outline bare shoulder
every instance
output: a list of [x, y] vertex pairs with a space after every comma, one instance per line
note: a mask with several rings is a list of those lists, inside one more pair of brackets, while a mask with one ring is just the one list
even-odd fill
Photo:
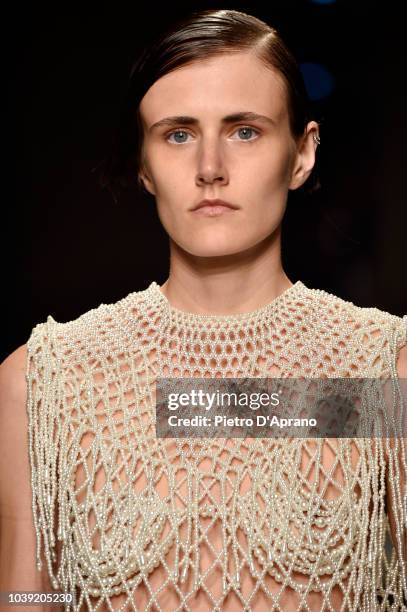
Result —
[[0, 366], [0, 445], [2, 449], [6, 448], [11, 446], [10, 452], [12, 452], [11, 438], [14, 438], [14, 444], [17, 440], [16, 435], [20, 439], [22, 438], [18, 434], [24, 420], [25, 412], [25, 406], [27, 394], [27, 386], [25, 376], [27, 353], [27, 345], [25, 344], [19, 347], [4, 360]]
[[27, 493], [29, 484], [28, 461], [27, 417], [26, 410], [27, 386], [25, 376], [27, 349], [26, 345], [22, 345], [7, 357], [0, 366], [0, 446], [2, 450], [0, 454], [0, 513], [4, 519], [21, 499], [21, 493]]
[[13, 473], [17, 475], [15, 471], [22, 467], [22, 455], [28, 449], [26, 435], [26, 426], [27, 422], [26, 415], [27, 384], [25, 378], [25, 373], [27, 353], [27, 348], [25, 344], [19, 347], [4, 360], [0, 366], [0, 446], [2, 450], [0, 461], [0, 502], [6, 488], [7, 475], [3, 471], [10, 472], [13, 465]]
[[0, 365], [0, 405], [7, 401], [8, 402], [12, 401], [25, 400], [26, 396], [26, 387], [25, 372], [27, 356], [27, 345], [23, 344], [8, 356]]
[[27, 344], [23, 344], [12, 352], [0, 365], [0, 368], [6, 367], [10, 367], [10, 363], [12, 366], [19, 364], [24, 365], [26, 354], [27, 356]]

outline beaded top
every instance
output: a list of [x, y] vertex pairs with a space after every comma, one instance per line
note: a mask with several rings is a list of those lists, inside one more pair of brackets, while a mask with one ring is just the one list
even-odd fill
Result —
[[[27, 367], [29, 442], [38, 569], [45, 562], [54, 587], [77, 596], [72, 610], [249, 611], [374, 610], [405, 609], [407, 594], [406, 566], [403, 559], [402, 534], [407, 528], [407, 492], [399, 486], [407, 474], [406, 442], [359, 438], [163, 439], [155, 436], [155, 383], [158, 377], [391, 377], [397, 387], [396, 361], [399, 349], [407, 342], [407, 316], [401, 318], [374, 308], [362, 308], [326, 292], [308, 288], [300, 280], [267, 305], [251, 312], [234, 315], [206, 315], [187, 313], [172, 307], [156, 282], [112, 304], [102, 304], [70, 322], [58, 323], [51, 316], [33, 329], [29, 339]], [[391, 502], [397, 542], [391, 542], [385, 495]]]

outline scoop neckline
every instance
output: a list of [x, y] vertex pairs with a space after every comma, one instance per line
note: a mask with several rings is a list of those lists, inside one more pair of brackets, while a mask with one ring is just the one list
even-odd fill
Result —
[[300, 289], [306, 286], [299, 280], [292, 285], [277, 296], [270, 302], [254, 310], [241, 313], [231, 314], [206, 314], [194, 313], [182, 310], [172, 306], [168, 299], [164, 294], [156, 281], [153, 281], [148, 288], [148, 292], [155, 296], [168, 313], [174, 317], [179, 318], [198, 321], [201, 320], [219, 321], [234, 320], [245, 320], [258, 317], [266, 314], [272, 311], [288, 297], [290, 297]]

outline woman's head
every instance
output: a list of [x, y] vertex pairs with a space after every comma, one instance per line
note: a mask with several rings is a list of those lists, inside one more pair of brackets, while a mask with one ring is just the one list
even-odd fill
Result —
[[[171, 239], [185, 251], [198, 256], [230, 255], [249, 248], [265, 239], [279, 228], [285, 209], [288, 190], [297, 188], [307, 180], [315, 161], [315, 143], [313, 137], [318, 131], [317, 123], [310, 120], [307, 96], [301, 74], [295, 61], [274, 29], [254, 17], [239, 12], [226, 10], [200, 12], [177, 24], [159, 40], [146, 50], [133, 69], [114, 153], [106, 177], [110, 187], [134, 177], [155, 197], [160, 218]], [[191, 211], [203, 199], [221, 199], [236, 205], [236, 210], [216, 217], [199, 215]]]

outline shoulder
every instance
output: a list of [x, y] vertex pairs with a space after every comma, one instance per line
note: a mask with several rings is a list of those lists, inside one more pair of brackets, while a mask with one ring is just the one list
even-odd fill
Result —
[[27, 345], [25, 344], [18, 348], [5, 359], [0, 366], [0, 441], [2, 464], [9, 465], [13, 465], [14, 454], [21, 451], [21, 446], [25, 446], [25, 439], [22, 435], [25, 422], [25, 406], [27, 394], [25, 374], [27, 351]]
[[[115, 337], [120, 326], [120, 313], [125, 312], [128, 304], [137, 304], [137, 298], [144, 292], [135, 292], [116, 302], [108, 304], [101, 303], [98, 307], [89, 310], [72, 320], [65, 322], [58, 322], [50, 314], [45, 321], [36, 324], [32, 329], [27, 342], [16, 349], [0, 364], [0, 432], [10, 431], [24, 415], [24, 407], [27, 400], [27, 379], [35, 368], [43, 373], [46, 366], [55, 367], [71, 355], [80, 352], [85, 349], [101, 347], [106, 343], [110, 332], [114, 332]], [[3, 423], [7, 428], [2, 427]]]
[[351, 351], [351, 357], [365, 363], [371, 376], [391, 370], [394, 374], [395, 362], [403, 364], [405, 360], [407, 337], [407, 315], [399, 316], [380, 309], [376, 307], [362, 307], [324, 290], [304, 288], [304, 307], [308, 306], [311, 314], [313, 328], [317, 336], [324, 335], [324, 339], [328, 342], [338, 344]]
[[[0, 457], [0, 510], [6, 511], [5, 505], [10, 504], [13, 508], [18, 502], [18, 498], [21, 493], [21, 487], [26, 488], [25, 484], [29, 483], [26, 462], [28, 443], [26, 434], [27, 428], [26, 402], [27, 390], [25, 374], [26, 368], [27, 348], [25, 344], [19, 347], [4, 360], [0, 366], [0, 446], [1, 450]], [[11, 469], [13, 473], [13, 482], [19, 486], [9, 486]]]
[[[1, 455], [4, 462], [4, 454], [6, 450], [10, 454], [10, 458], [13, 453], [18, 451], [16, 444], [17, 441], [24, 446], [26, 441], [22, 434], [22, 427], [25, 423], [25, 407], [27, 394], [26, 377], [27, 344], [25, 344], [19, 347], [4, 360], [0, 366], [0, 447], [3, 449]], [[9, 465], [13, 465], [12, 461]]]
[[401, 317], [390, 313], [375, 307], [362, 307], [333, 294], [323, 290], [306, 288], [304, 293], [305, 297], [314, 308], [314, 311], [318, 313], [320, 322], [333, 326], [342, 323], [346, 323], [351, 326], [350, 329], [354, 328], [359, 329], [361, 328], [380, 331], [383, 327], [386, 329], [391, 328], [397, 331], [400, 335], [401, 340], [407, 341], [407, 315]]
[[84, 370], [90, 372], [96, 368], [97, 361], [108, 365], [110, 359], [120, 355], [127, 350], [137, 351], [138, 345], [137, 340], [141, 340], [147, 332], [146, 320], [151, 324], [151, 317], [148, 311], [148, 297], [152, 283], [148, 289], [133, 292], [114, 302], [101, 304], [81, 314], [74, 319], [63, 322], [57, 321], [49, 314], [46, 321], [39, 323], [33, 328], [27, 343], [27, 375], [29, 380], [33, 377], [44, 377], [47, 372], [50, 377], [54, 372], [58, 378], [60, 374], [75, 378], [81, 378]]
[[0, 365], [0, 406], [6, 401], [25, 399], [26, 390], [25, 377], [25, 372], [27, 356], [27, 344], [23, 344], [11, 353]]

